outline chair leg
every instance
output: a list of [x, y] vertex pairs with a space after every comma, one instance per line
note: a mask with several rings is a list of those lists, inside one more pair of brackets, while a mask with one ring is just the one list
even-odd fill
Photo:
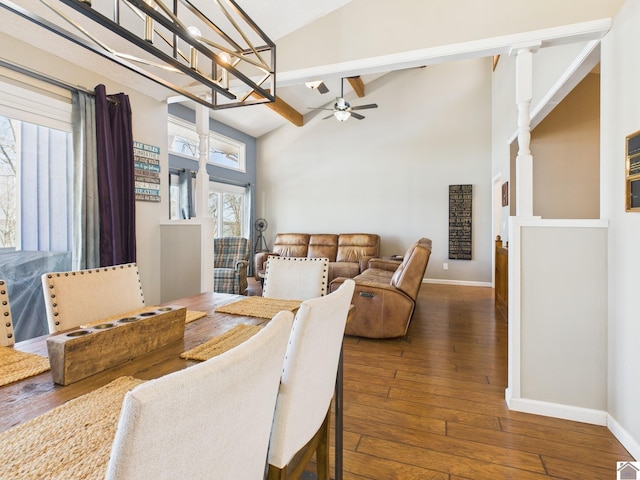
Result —
[[268, 475], [267, 479], [270, 480], [287, 480], [287, 468], [281, 469], [276, 467], [272, 465], [268, 465]]
[[320, 430], [320, 435], [318, 439], [318, 443], [316, 452], [317, 480], [330, 480], [329, 469], [329, 446], [330, 418], [331, 410], [330, 408]]

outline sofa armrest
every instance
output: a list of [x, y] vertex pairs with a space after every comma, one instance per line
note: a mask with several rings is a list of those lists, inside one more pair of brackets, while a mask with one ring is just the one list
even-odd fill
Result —
[[368, 264], [368, 268], [375, 268], [383, 270], [391, 271], [395, 271], [402, 262], [401, 260], [395, 260], [379, 258], [371, 258]]
[[364, 255], [360, 258], [359, 263], [360, 273], [364, 272], [368, 267], [369, 269], [369, 262], [376, 257], [372, 255]]
[[263, 251], [255, 254], [254, 259], [254, 278], [258, 281], [260, 280], [259, 273], [264, 271], [266, 266], [266, 262], [269, 256], [279, 256], [279, 254], [273, 252]]

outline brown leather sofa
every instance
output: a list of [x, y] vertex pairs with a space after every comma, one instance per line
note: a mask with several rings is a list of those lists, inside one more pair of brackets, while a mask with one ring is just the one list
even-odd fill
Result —
[[357, 233], [339, 234], [278, 233], [275, 238], [272, 252], [259, 252], [255, 254], [254, 262], [254, 272], [256, 280], [260, 280], [260, 272], [264, 272], [264, 266], [269, 255], [276, 255], [288, 257], [329, 258], [329, 282], [333, 279], [339, 277], [352, 278], [364, 271], [368, 266], [369, 259], [379, 256], [380, 237], [376, 234]]
[[[381, 259], [377, 258], [370, 260], [368, 269], [354, 277], [356, 285], [352, 302], [355, 306], [351, 320], [346, 324], [345, 334], [349, 335], [372, 338], [391, 338], [405, 336], [413, 314], [416, 300], [426, 269], [431, 252], [431, 239], [423, 238], [411, 245], [405, 254], [402, 261]], [[330, 284], [330, 292], [336, 291], [346, 278], [336, 278]]]

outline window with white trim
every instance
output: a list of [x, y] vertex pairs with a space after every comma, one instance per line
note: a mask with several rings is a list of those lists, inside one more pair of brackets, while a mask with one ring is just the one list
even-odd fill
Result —
[[[245, 144], [215, 132], [209, 132], [208, 143], [209, 141], [208, 163], [224, 168], [246, 173]], [[200, 141], [194, 124], [169, 115], [168, 121], [169, 151], [172, 154], [196, 160], [196, 162], [199, 158], [199, 145]]]
[[71, 93], [67, 90], [28, 78], [18, 78], [20, 74], [0, 68], [0, 247], [11, 247], [21, 250], [70, 251], [72, 242], [71, 231], [71, 217], [73, 146], [71, 130]]
[[246, 223], [248, 202], [247, 189], [243, 187], [214, 182], [210, 182], [209, 187], [209, 214], [214, 220], [214, 237], [240, 236], [248, 238], [249, 234], [246, 230]]

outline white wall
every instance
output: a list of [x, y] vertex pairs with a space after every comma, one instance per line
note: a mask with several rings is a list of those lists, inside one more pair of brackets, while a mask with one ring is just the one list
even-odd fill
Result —
[[[137, 259], [146, 303], [152, 305], [160, 302], [160, 236], [159, 223], [168, 218], [168, 191], [166, 178], [167, 168], [167, 106], [143, 94], [124, 87], [103, 77], [100, 72], [88, 71], [61, 58], [46, 53], [11, 37], [0, 34], [0, 43], [2, 47], [2, 55], [5, 59], [33, 70], [58, 79], [72, 85], [80, 85], [91, 90], [98, 84], [104, 84], [108, 93], [116, 93], [123, 92], [129, 95], [132, 111], [134, 140], [160, 147], [161, 175], [163, 179], [161, 186], [161, 202], [136, 202]], [[144, 89], [145, 80], [141, 79], [139, 88]]]
[[628, 0], [614, 19], [613, 27], [602, 43], [601, 88], [601, 216], [610, 220], [609, 239], [609, 383], [608, 406], [612, 427], [618, 436], [626, 439], [625, 445], [636, 459], [640, 459], [640, 349], [640, 296], [638, 292], [638, 268], [640, 264], [640, 250], [638, 244], [640, 237], [640, 215], [636, 213], [625, 213], [625, 136], [640, 129], [640, 83], [640, 59], [637, 54], [640, 44], [640, 0]]
[[[364, 110], [366, 119], [340, 123], [333, 119], [322, 120], [329, 112], [321, 111], [302, 128], [285, 126], [258, 140], [258, 174], [257, 215], [268, 220], [267, 240], [270, 244], [277, 232], [379, 233], [383, 255], [403, 253], [412, 242], [423, 236], [433, 239], [433, 251], [425, 278], [477, 282], [491, 282], [492, 271], [491, 190], [491, 127], [490, 96], [491, 64], [488, 58], [446, 64], [396, 72], [368, 84], [365, 98], [347, 98], [354, 105], [376, 102], [380, 107], [376, 110]], [[448, 186], [454, 184], [473, 184], [473, 261], [448, 260]], [[442, 262], [448, 262], [449, 270], [443, 270]]]
[[598, 74], [593, 73], [588, 75], [545, 118], [532, 132], [530, 148], [534, 159], [533, 166], [533, 215], [548, 219], [552, 218], [561, 219], [600, 219], [599, 191], [600, 175], [600, 83]]

